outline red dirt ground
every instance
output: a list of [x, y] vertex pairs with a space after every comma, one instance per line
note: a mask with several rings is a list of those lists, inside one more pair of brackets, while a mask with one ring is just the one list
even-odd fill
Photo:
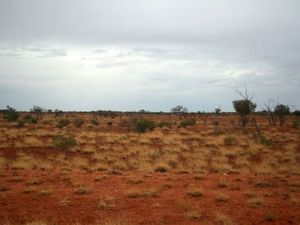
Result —
[[[214, 221], [217, 214], [225, 214], [233, 223], [246, 225], [255, 224], [275, 224], [279, 225], [290, 224], [300, 224], [300, 206], [299, 202], [300, 176], [296, 175], [257, 176], [209, 174], [198, 175], [187, 173], [169, 172], [163, 173], [125, 172], [117, 174], [98, 172], [88, 173], [84, 172], [78, 173], [72, 172], [29, 170], [16, 171], [0, 170], [0, 182], [2, 189], [0, 193], [0, 221], [8, 221], [12, 224], [22, 224], [28, 221], [39, 219], [45, 221], [49, 224], [73, 224], [77, 222], [81, 224], [91, 224], [97, 221], [120, 221], [124, 224], [138, 224], [142, 225], [151, 224], [218, 224]], [[143, 196], [131, 198], [126, 195], [129, 190], [141, 191], [150, 189], [158, 192], [158, 196]], [[248, 204], [250, 192], [255, 192], [257, 196], [263, 200], [263, 205], [255, 209]], [[77, 189], [76, 184], [83, 184], [91, 189], [91, 193], [79, 195], [74, 193]], [[188, 191], [196, 188], [202, 190], [203, 195], [199, 197], [188, 196]], [[220, 193], [229, 196], [228, 202], [219, 202], [215, 199]], [[200, 218], [189, 218], [185, 215], [193, 210], [199, 212]], [[110, 198], [110, 203], [102, 208], [97, 206], [102, 200]], [[227, 187], [220, 187], [219, 181], [224, 181]], [[49, 194], [40, 194], [42, 190], [49, 190]], [[23, 192], [31, 188], [36, 191], [28, 193]], [[37, 184], [28, 184], [33, 180], [37, 180]], [[131, 181], [137, 180], [141, 180], [135, 183]], [[95, 182], [95, 178], [101, 179]]]

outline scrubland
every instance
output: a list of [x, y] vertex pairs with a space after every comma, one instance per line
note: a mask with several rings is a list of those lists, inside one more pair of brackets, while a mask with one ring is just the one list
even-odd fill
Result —
[[[262, 115], [255, 116], [261, 132], [261, 138], [254, 137], [255, 128], [249, 125], [242, 129], [238, 115], [232, 114], [140, 114], [120, 113], [116, 114], [66, 113], [59, 115], [52, 113], [44, 113], [38, 116], [32, 113], [22, 113], [21, 118], [38, 117], [37, 121], [23, 123], [9, 122], [0, 116], [0, 224], [14, 225], [97, 224], [115, 225], [146, 224], [209, 224], [223, 225], [236, 224], [300, 224], [300, 129], [295, 126], [296, 116], [288, 116], [284, 126], [270, 127], [266, 117]], [[141, 129], [137, 131], [133, 123], [141, 117], [155, 124], [148, 124], [149, 129]]]

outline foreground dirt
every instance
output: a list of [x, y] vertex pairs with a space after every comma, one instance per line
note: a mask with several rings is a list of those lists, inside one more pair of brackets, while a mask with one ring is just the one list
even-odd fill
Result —
[[37, 170], [28, 170], [16, 171], [0, 170], [0, 177], [1, 190], [0, 195], [0, 221], [12, 224], [23, 224], [29, 221], [37, 220], [44, 221], [48, 224], [91, 224], [96, 222], [110, 224], [246, 224], [276, 224], [280, 225], [289, 224], [299, 224], [300, 218], [300, 175], [262, 175], [258, 176], [246, 175], [226, 175], [209, 173], [201, 174], [171, 172], [163, 173], [127, 172], [118, 173], [108, 172], [90, 172], [54, 171], [50, 172]]

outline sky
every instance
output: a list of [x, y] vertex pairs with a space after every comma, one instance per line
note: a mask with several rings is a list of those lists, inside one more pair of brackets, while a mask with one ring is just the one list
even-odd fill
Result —
[[13, 0], [0, 0], [0, 109], [9, 105], [19, 110], [28, 110], [36, 105], [49, 109], [88, 111], [93, 110], [109, 110], [134, 111], [142, 109], [153, 111], [168, 111], [176, 105], [186, 106], [189, 111], [212, 111], [219, 106], [224, 111], [233, 111], [232, 101], [240, 98], [235, 89], [243, 90], [245, 86], [249, 93], [254, 95], [253, 100], [261, 110], [270, 98], [275, 102], [289, 105], [292, 110], [300, 109], [300, 1], [295, 0], [132, 0]]

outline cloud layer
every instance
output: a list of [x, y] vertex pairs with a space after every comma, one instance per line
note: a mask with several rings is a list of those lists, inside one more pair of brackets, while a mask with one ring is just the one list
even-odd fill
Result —
[[99, 109], [132, 110], [144, 109], [158, 111], [162, 110], [167, 111], [173, 106], [179, 104], [185, 105], [192, 111], [211, 111], [220, 104], [224, 110], [232, 110], [231, 101], [239, 97], [232, 89], [247, 86], [250, 92], [255, 93], [255, 101], [262, 107], [269, 98], [299, 108], [300, 66], [300, 3], [296, 0], [281, 1], [277, 0], [246, 1], [230, 0], [208, 1], [191, 0], [187, 1], [155, 0], [150, 1], [136, 0], [89, 1], [69, 0], [40, 1], [36, 0], [21, 1], [11, 0], [3, 0], [0, 4], [0, 85], [1, 108], [8, 104], [20, 109], [28, 109], [35, 104], [50, 108], [60, 108], [66, 110], [92, 110]]

